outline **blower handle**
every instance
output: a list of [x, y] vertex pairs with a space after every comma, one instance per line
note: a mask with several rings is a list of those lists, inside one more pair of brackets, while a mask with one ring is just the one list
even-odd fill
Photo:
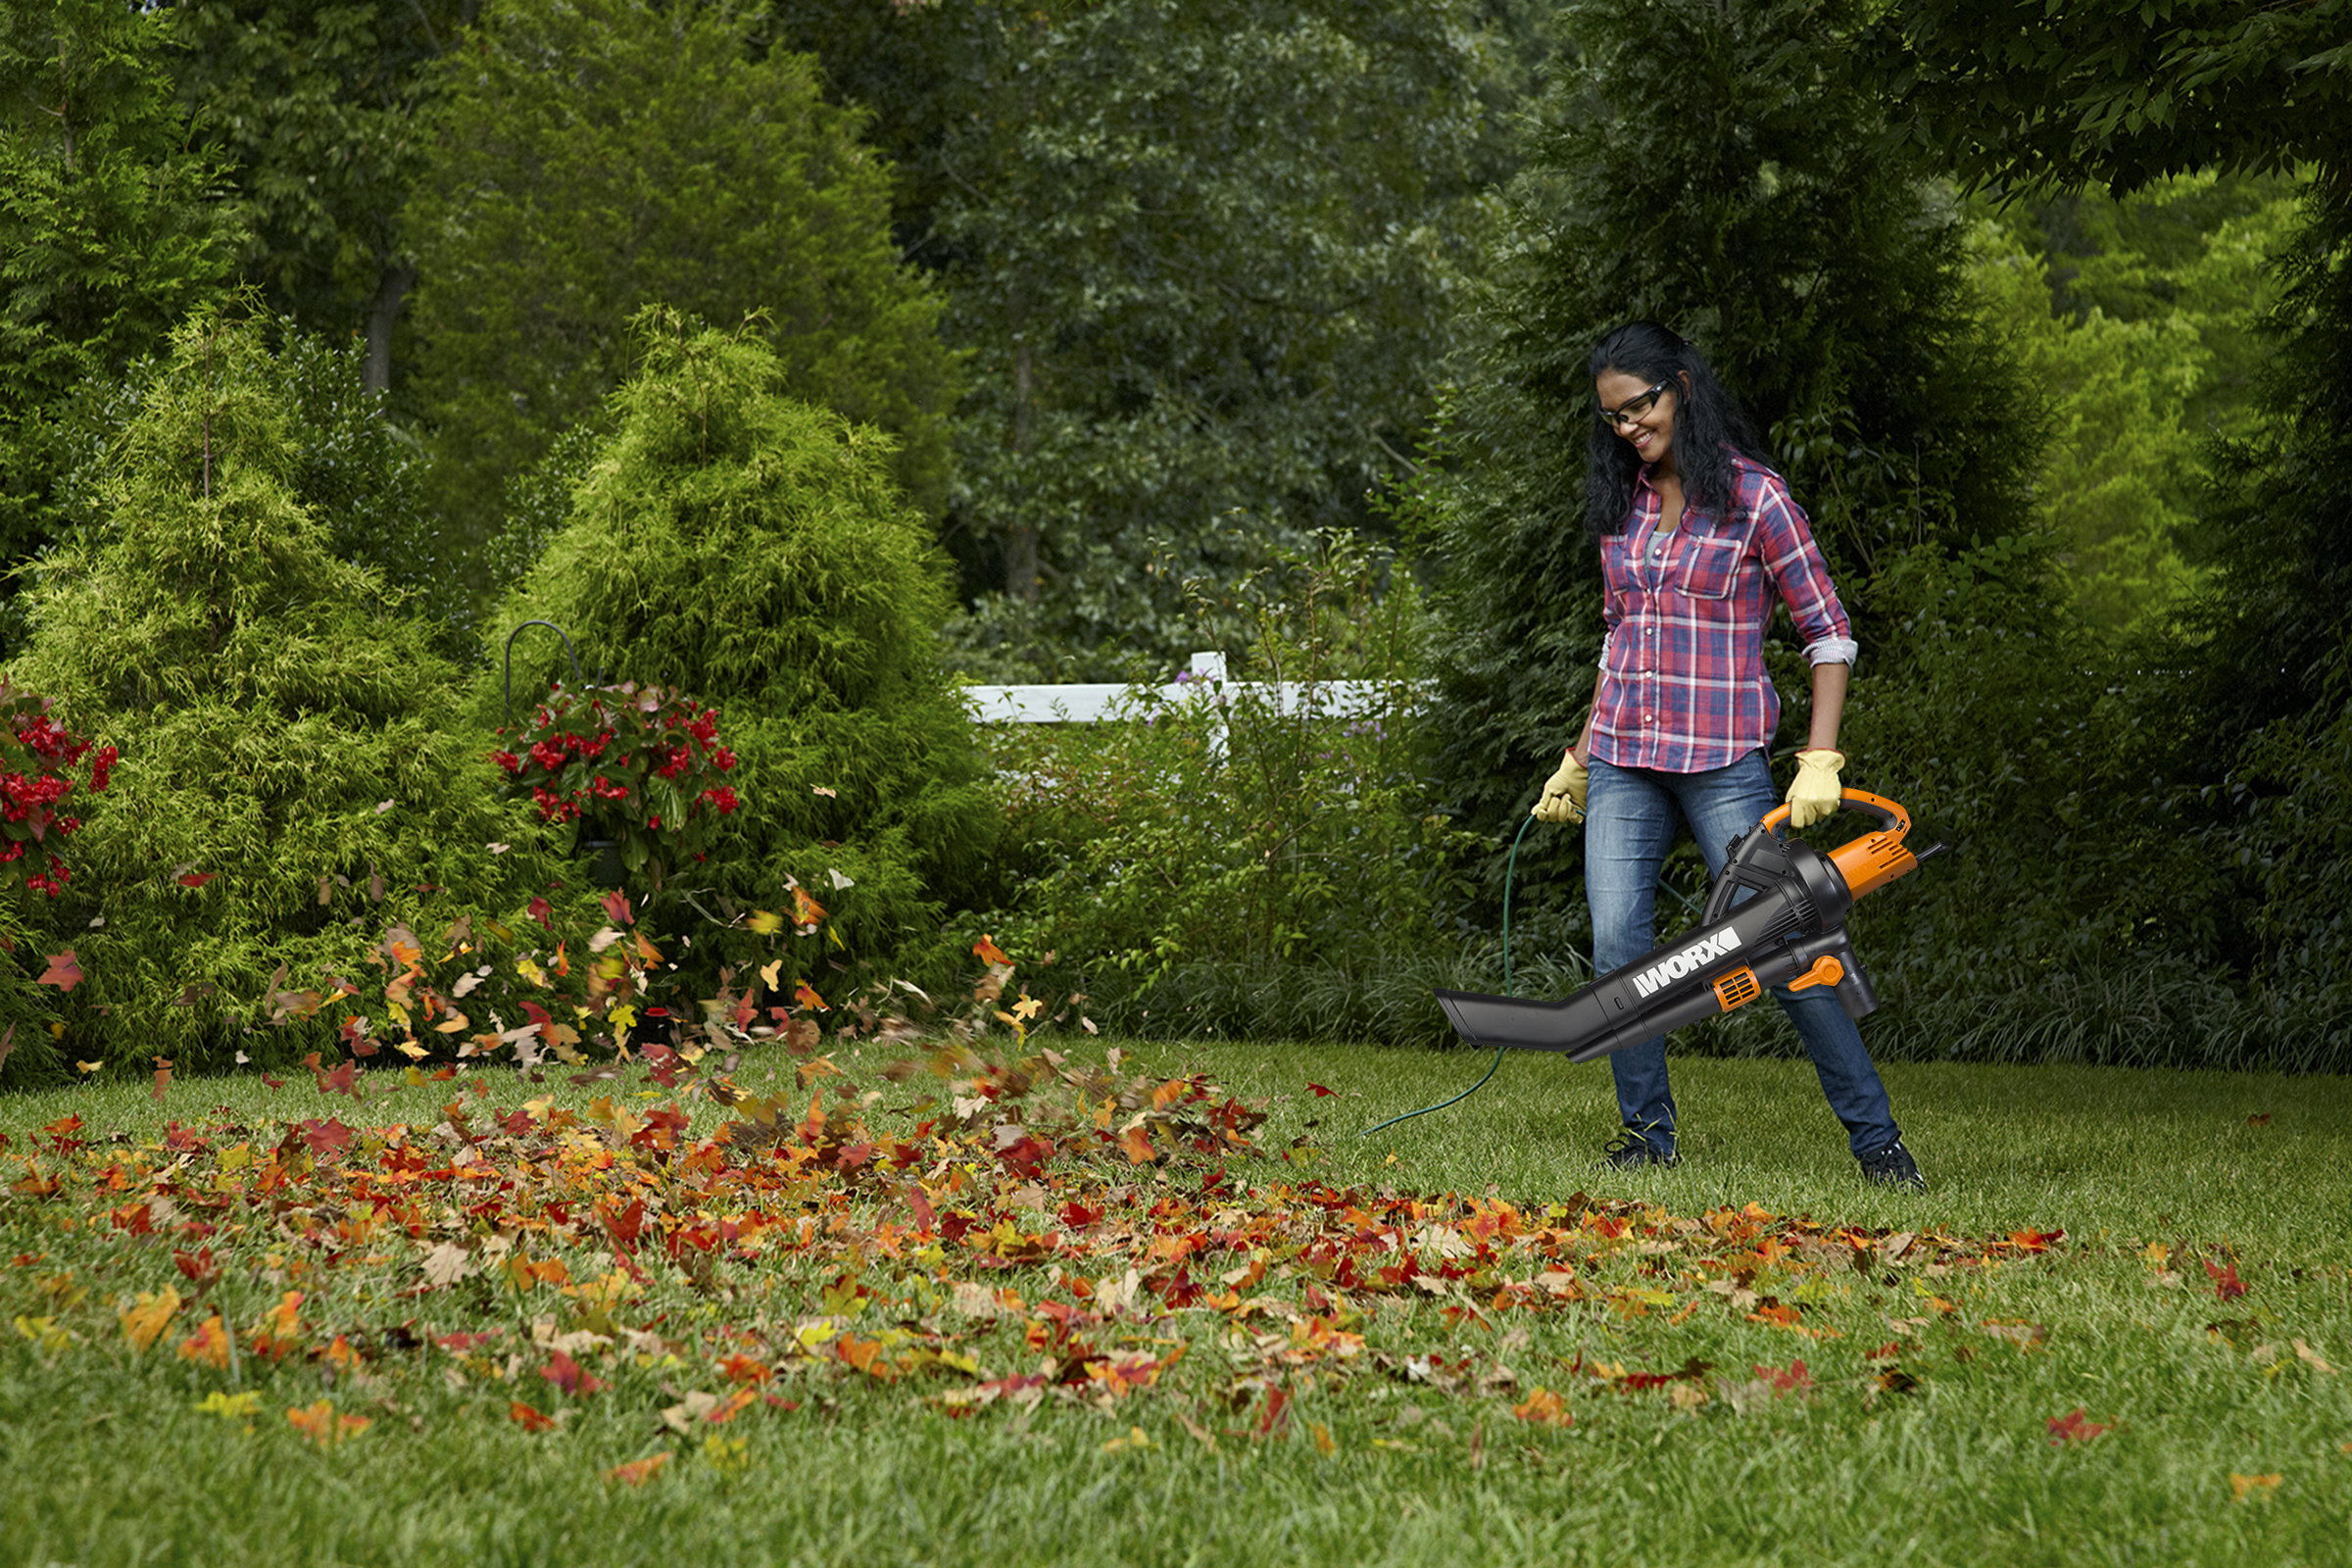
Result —
[[[1856, 788], [1844, 787], [1841, 791], [1841, 808], [1855, 809], [1877, 817], [1886, 831], [1898, 841], [1909, 831], [1911, 820], [1905, 808], [1890, 800]], [[1784, 803], [1766, 813], [1760, 824], [1766, 831], [1778, 831], [1786, 824], [1790, 814], [1789, 805]]]

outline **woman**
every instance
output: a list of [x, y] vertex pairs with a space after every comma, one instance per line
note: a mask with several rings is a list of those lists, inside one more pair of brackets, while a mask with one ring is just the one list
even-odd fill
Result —
[[[1843, 758], [1836, 746], [1856, 643], [1805, 516], [1759, 455], [1751, 425], [1691, 345], [1652, 322], [1633, 322], [1606, 335], [1591, 358], [1598, 416], [1591, 435], [1587, 521], [1603, 557], [1605, 635], [1592, 711], [1533, 811], [1545, 821], [1585, 821], [1587, 885], [1594, 931], [1594, 971], [1606, 974], [1654, 946], [1654, 888], [1679, 822], [1690, 826], [1714, 876], [1731, 839], [1754, 826], [1776, 802], [1764, 749], [1780, 721], [1780, 701], [1763, 667], [1762, 641], [1776, 596], [1788, 606], [1812, 669], [1811, 732], [1788, 795], [1790, 828], [1803, 828], [1838, 809]], [[1925, 1189], [1856, 1026], [1827, 988], [1775, 995], [1796, 1027], [1866, 1178], [1891, 1186]], [[1610, 1055], [1625, 1133], [1605, 1153], [1615, 1168], [1677, 1163], [1677, 1117], [1662, 1038]]]

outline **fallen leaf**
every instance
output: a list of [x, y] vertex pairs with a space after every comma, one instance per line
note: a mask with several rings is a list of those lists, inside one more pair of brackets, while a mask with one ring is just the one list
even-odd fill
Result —
[[1564, 1427], [1573, 1424], [1573, 1415], [1567, 1410], [1563, 1397], [1558, 1394], [1542, 1387], [1534, 1389], [1527, 1399], [1513, 1408], [1513, 1414], [1520, 1420], [1542, 1425]]
[[2242, 1501], [2250, 1495], [2268, 1495], [2279, 1486], [2282, 1480], [2281, 1473], [2245, 1475], [2232, 1472], [2230, 1477], [2234, 1500]]
[[2084, 1408], [2078, 1407], [2062, 1417], [2048, 1419], [2045, 1424], [2049, 1434], [2049, 1442], [2054, 1445], [2093, 1439], [2111, 1430], [2111, 1425], [2087, 1421]]
[[514, 1400], [510, 1403], [509, 1416], [511, 1421], [531, 1432], [554, 1430], [560, 1425], [556, 1418], [521, 1400]]
[[162, 1333], [183, 1301], [175, 1287], [168, 1286], [161, 1293], [139, 1293], [136, 1305], [120, 1308], [118, 1314], [123, 1335], [135, 1353], [143, 1353]]
[[669, 1451], [663, 1450], [645, 1458], [620, 1465], [605, 1472], [605, 1479], [635, 1487], [641, 1486], [661, 1473], [671, 1457]]

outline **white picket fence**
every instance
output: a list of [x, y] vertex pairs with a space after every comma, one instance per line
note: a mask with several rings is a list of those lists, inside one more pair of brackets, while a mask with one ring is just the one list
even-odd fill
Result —
[[[1344, 717], [1380, 710], [1386, 700], [1383, 683], [1358, 681], [1254, 683], [1228, 681], [1226, 656], [1220, 652], [1193, 653], [1187, 678], [1156, 689], [1167, 702], [1213, 702], [1229, 708], [1245, 692], [1270, 701], [1278, 712], [1291, 713], [1310, 709], [1318, 714]], [[986, 723], [1098, 722], [1115, 718], [1138, 688], [1116, 682], [966, 687], [962, 688], [975, 721]]]

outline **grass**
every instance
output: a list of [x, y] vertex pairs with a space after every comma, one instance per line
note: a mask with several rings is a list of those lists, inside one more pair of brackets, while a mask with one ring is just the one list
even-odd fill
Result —
[[[1381, 1193], [1496, 1195], [1564, 1237], [1583, 1298], [1495, 1308], [1484, 1292], [1344, 1291], [1326, 1314], [1302, 1253], [1250, 1287], [1282, 1311], [1134, 1310], [1087, 1334], [1137, 1355], [1182, 1343], [1185, 1356], [1145, 1390], [977, 1401], [970, 1391], [1031, 1367], [1052, 1283], [1046, 1262], [975, 1271], [963, 1252], [864, 1254], [873, 1302], [836, 1310], [841, 1251], [677, 1270], [647, 1256], [648, 1282], [623, 1301], [477, 1276], [432, 1291], [402, 1245], [329, 1268], [318, 1225], [357, 1208], [270, 1200], [225, 1210], [212, 1242], [229, 1265], [205, 1296], [243, 1338], [290, 1282], [311, 1287], [304, 1350], [224, 1369], [173, 1353], [205, 1308], [191, 1303], [142, 1356], [127, 1346], [117, 1310], [182, 1279], [168, 1256], [194, 1237], [123, 1233], [105, 1216], [140, 1196], [85, 1184], [176, 1119], [193, 1127], [307, 1119], [427, 1129], [459, 1084], [428, 1084], [360, 1105], [249, 1079], [102, 1086], [0, 1101], [1, 1175], [46, 1123], [78, 1114], [90, 1145], [59, 1198], [0, 1197], [0, 1438], [15, 1474], [0, 1495], [0, 1558], [12, 1562], [612, 1562], [661, 1553], [700, 1562], [2341, 1563], [2352, 1515], [2352, 1081], [2095, 1068], [1890, 1065], [1897, 1114], [1935, 1188], [1917, 1197], [1863, 1187], [1804, 1064], [1752, 1058], [1678, 1060], [1686, 1163], [1675, 1171], [1604, 1175], [1592, 1156], [1610, 1130], [1605, 1071], [1514, 1057], [1479, 1097], [1364, 1141], [1358, 1128], [1468, 1086], [1486, 1059], [1360, 1046], [1127, 1045], [1156, 1077], [1199, 1069], [1268, 1109], [1256, 1158], [1225, 1161], [1233, 1186], [1200, 1209], [1286, 1211], [1317, 1181], [1379, 1212]], [[1757, 1230], [1805, 1242], [1844, 1227], [1936, 1235], [1862, 1269], [1740, 1251], [1720, 1235], [1751, 1203], [1778, 1217]], [[822, 1311], [846, 1342], [927, 1320], [949, 1357], [884, 1380], [791, 1340]], [[1050, 1198], [1190, 1201], [1206, 1162], [1151, 1175], [1077, 1158]], [[659, 1335], [580, 1351], [605, 1391], [563, 1396], [539, 1375], [532, 1320]], [[479, 1110], [662, 1104], [638, 1083], [534, 1086], [497, 1077]], [[738, 1342], [775, 1373], [736, 1420], [663, 1422], [691, 1394], [726, 1395], [717, 1354]], [[1024, 1311], [992, 1324], [927, 1306], [947, 1276], [1023, 1293]], [[322, 1399], [372, 1424], [332, 1447], [306, 1440], [284, 1415]], [[611, 1262], [594, 1236], [553, 1250], [584, 1284]], [[871, 1226], [880, 1208], [807, 1195], [786, 1207]], [[175, 1181], [211, 1181], [231, 1134], [210, 1134]], [[454, 1326], [506, 1335], [470, 1355], [431, 1345]], [[1363, 1337], [1352, 1354], [1309, 1345], [1314, 1321]], [[243, 1421], [198, 1408], [237, 1391], [263, 1396]], [[564, 1420], [532, 1433], [509, 1417], [518, 1399]], [[2065, 1440], [2048, 1425], [2078, 1409], [2103, 1434]], [[1191, 1259], [1212, 1287], [1248, 1250]], [[666, 1452], [666, 1468], [638, 1486], [615, 1467]], [[715, 1130], [727, 1113], [697, 1099], [690, 1138]], [[845, 1051], [835, 1060], [863, 1089], [876, 1062]], [[1004, 1200], [1016, 1179], [967, 1159]], [[1529, 1253], [1497, 1271], [1523, 1281], [1545, 1265]], [[324, 1348], [347, 1327], [358, 1361]], [[885, 1129], [897, 1088], [867, 1113]]]

